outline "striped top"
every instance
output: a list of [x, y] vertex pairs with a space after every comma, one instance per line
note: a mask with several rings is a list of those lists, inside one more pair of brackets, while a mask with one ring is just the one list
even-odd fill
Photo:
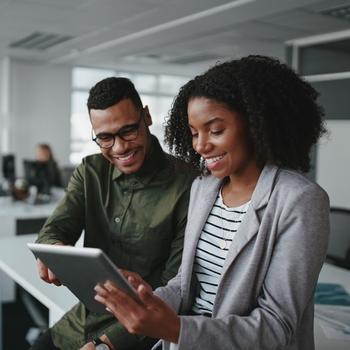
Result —
[[192, 311], [197, 314], [203, 314], [211, 316], [218, 285], [220, 280], [223, 267], [229, 248], [241, 222], [249, 206], [250, 201], [238, 207], [231, 208], [226, 206], [223, 202], [222, 195], [220, 190], [216, 200], [205, 224], [199, 239], [195, 255], [194, 268], [200, 287], [199, 295], [195, 299]]

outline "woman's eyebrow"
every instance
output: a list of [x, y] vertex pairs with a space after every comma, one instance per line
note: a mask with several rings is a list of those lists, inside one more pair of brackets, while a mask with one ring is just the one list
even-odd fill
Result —
[[[219, 122], [224, 120], [223, 119], [219, 117], [214, 117], [208, 121], [204, 123], [204, 126], [207, 126], [215, 122]], [[195, 128], [190, 124], [189, 122], [189, 127], [191, 128]]]

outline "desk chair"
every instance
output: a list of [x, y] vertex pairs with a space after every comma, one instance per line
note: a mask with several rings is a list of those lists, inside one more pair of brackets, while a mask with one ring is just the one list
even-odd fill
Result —
[[330, 232], [329, 243], [327, 253], [327, 262], [345, 268], [350, 269], [350, 209], [332, 207], [330, 210]]
[[63, 188], [66, 188], [73, 173], [75, 169], [75, 166], [65, 166], [60, 168], [61, 173], [62, 185]]
[[20, 235], [31, 234], [39, 232], [45, 223], [47, 219], [47, 217], [43, 217], [41, 218], [37, 218], [17, 219], [16, 222], [16, 235]]

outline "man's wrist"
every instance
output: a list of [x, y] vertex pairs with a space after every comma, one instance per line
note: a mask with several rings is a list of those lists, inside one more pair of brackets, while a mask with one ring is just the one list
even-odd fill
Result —
[[101, 338], [97, 337], [95, 337], [92, 341], [92, 342], [94, 345], [96, 350], [110, 350], [110, 347], [106, 343], [101, 340]]
[[[109, 347], [107, 348], [111, 350], [115, 350], [115, 349], [113, 345], [105, 334], [104, 334], [99, 337], [95, 337], [92, 341], [96, 348], [97, 348], [99, 344], [106, 345]], [[104, 348], [108, 349], [106, 348], [108, 347], [104, 346], [103, 349], [101, 345], [101, 350], [103, 350]]]

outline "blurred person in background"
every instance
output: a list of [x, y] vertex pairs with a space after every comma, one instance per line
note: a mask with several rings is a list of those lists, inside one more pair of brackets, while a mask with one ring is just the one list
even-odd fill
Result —
[[48, 167], [49, 175], [49, 180], [50, 186], [58, 187], [62, 187], [62, 182], [61, 173], [53, 154], [52, 150], [49, 144], [45, 143], [39, 143], [36, 147], [36, 159], [38, 162], [42, 162], [47, 163]]

